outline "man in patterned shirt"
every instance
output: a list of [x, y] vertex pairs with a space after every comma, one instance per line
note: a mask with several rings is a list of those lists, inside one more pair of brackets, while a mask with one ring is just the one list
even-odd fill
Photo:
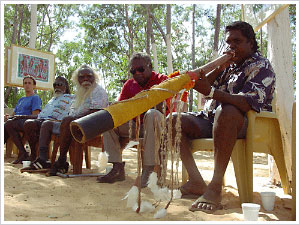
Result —
[[60, 136], [59, 140], [60, 144], [60, 155], [57, 161], [53, 165], [50, 171], [49, 176], [55, 176], [57, 172], [64, 173], [68, 171], [69, 165], [66, 161], [67, 157], [67, 153], [70, 145], [73, 139], [70, 129], [70, 123], [74, 120], [82, 117], [97, 111], [104, 108], [108, 105], [108, 97], [106, 91], [98, 84], [99, 80], [98, 74], [90, 67], [86, 65], [83, 65], [74, 72], [72, 76], [72, 80], [77, 88], [76, 90], [75, 99], [71, 106], [69, 116], [65, 117], [62, 121], [60, 128]]
[[[54, 96], [45, 106], [41, 112], [37, 117], [30, 116], [26, 117], [28, 118], [24, 124], [25, 135], [27, 135], [31, 151], [31, 161], [33, 161], [30, 166], [25, 169], [31, 169], [33, 170], [45, 168], [50, 168], [51, 164], [48, 162], [48, 153], [49, 151], [48, 146], [51, 141], [51, 137], [52, 133], [58, 134], [61, 121], [64, 117], [68, 115], [71, 104], [74, 98], [74, 96], [70, 94], [70, 91], [68, 82], [63, 76], [57, 76], [53, 84], [54, 92]], [[38, 150], [39, 148], [39, 156], [36, 160], [36, 146], [39, 142]]]
[[[181, 120], [182, 127], [181, 150], [181, 159], [186, 168], [189, 175], [189, 181], [180, 188], [183, 196], [192, 194], [200, 197], [194, 202], [190, 208], [191, 211], [202, 211], [211, 213], [220, 208], [222, 185], [222, 181], [234, 146], [237, 139], [245, 137], [248, 123], [246, 112], [252, 109], [257, 112], [264, 110], [271, 111], [272, 109], [271, 103], [275, 86], [275, 75], [269, 61], [260, 55], [252, 26], [245, 22], [237, 21], [226, 27], [225, 31], [228, 48], [227, 53], [233, 55], [231, 61], [217, 68], [206, 75], [202, 74], [200, 79], [196, 81], [194, 89], [204, 95], [207, 99], [203, 111], [196, 113], [183, 113]], [[214, 140], [214, 173], [211, 182], [207, 185], [204, 181], [196, 165], [192, 154], [190, 150], [190, 144], [192, 139], [203, 138], [211, 138], [212, 136]]]

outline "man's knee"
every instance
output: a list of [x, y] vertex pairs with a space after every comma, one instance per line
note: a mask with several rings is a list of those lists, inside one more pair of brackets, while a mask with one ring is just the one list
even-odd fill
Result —
[[65, 132], [69, 133], [70, 131], [70, 124], [74, 119], [75, 121], [75, 118], [71, 116], [68, 116], [64, 118], [61, 123], [60, 129], [60, 133], [65, 133]]
[[226, 128], [235, 127], [240, 127], [243, 125], [244, 119], [244, 114], [236, 107], [232, 105], [227, 104], [223, 104], [219, 106], [216, 111], [214, 123], [214, 127], [217, 123], [218, 127], [228, 127]]
[[149, 122], [149, 123], [153, 123], [155, 121], [160, 122], [162, 119], [163, 114], [157, 110], [153, 109], [150, 109], [145, 113], [144, 118], [144, 122], [145, 124]]
[[7, 120], [4, 125], [5, 129], [9, 130], [7, 131], [16, 130], [18, 126], [17, 124], [19, 122], [16, 120]]
[[217, 120], [221, 120], [221, 119], [226, 121], [230, 121], [235, 122], [232, 120], [235, 120], [243, 118], [244, 115], [242, 113], [238, 108], [232, 105], [227, 104], [223, 104], [218, 107], [216, 111], [215, 117]]
[[160, 112], [154, 109], [150, 109], [147, 111], [146, 112], [144, 115], [145, 120], [146, 118], [149, 119], [153, 119], [155, 115], [155, 113], [156, 113]]
[[61, 123], [61, 126], [68, 126], [74, 119], [74, 117], [70, 116], [68, 116], [64, 118], [63, 119]]
[[12, 122], [14, 121], [10, 120], [7, 120], [4, 124], [5, 129], [8, 129], [12, 127]]
[[53, 122], [48, 120], [47, 120], [43, 122], [41, 126], [41, 129], [46, 130], [52, 130], [53, 124]]
[[35, 120], [31, 119], [29, 119], [25, 121], [24, 124], [24, 129], [25, 133], [27, 131], [29, 131], [29, 132], [36, 129], [36, 124]]

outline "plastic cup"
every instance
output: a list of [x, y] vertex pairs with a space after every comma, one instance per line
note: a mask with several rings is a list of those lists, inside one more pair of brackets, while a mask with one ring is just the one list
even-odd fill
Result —
[[266, 211], [272, 211], [274, 208], [275, 199], [276, 193], [274, 192], [262, 192], [260, 193], [262, 204], [263, 206]]
[[260, 205], [259, 204], [249, 203], [242, 203], [242, 207], [244, 218], [244, 220], [249, 221], [256, 221], [258, 220], [258, 216], [260, 208]]
[[23, 168], [29, 167], [31, 162], [32, 161], [22, 161], [23, 165]]

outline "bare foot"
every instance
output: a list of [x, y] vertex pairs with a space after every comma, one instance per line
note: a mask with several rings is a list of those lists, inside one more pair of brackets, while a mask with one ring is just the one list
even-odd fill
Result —
[[219, 185], [210, 185], [212, 184], [208, 185], [207, 189], [203, 195], [195, 201], [192, 205], [190, 209], [192, 211], [198, 211], [213, 212], [218, 209], [220, 209], [221, 205], [220, 203], [222, 198], [221, 194], [222, 188], [222, 186], [219, 187]]
[[189, 181], [188, 182], [184, 184], [184, 185], [180, 187], [182, 194], [183, 195], [191, 194], [200, 196], [205, 193], [206, 189], [207, 189], [207, 185], [202, 183], [198, 183]]

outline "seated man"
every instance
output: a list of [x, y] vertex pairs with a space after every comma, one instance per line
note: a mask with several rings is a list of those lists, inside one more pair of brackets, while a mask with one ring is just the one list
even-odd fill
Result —
[[62, 120], [60, 128], [60, 136], [59, 140], [60, 146], [60, 154], [58, 160], [54, 164], [50, 171], [49, 176], [55, 176], [58, 171], [64, 173], [68, 171], [69, 164], [66, 162], [67, 158], [67, 154], [70, 145], [73, 139], [70, 129], [70, 123], [74, 120], [97, 111], [104, 108], [108, 105], [108, 99], [106, 91], [98, 84], [99, 80], [99, 76], [93, 69], [86, 65], [81, 66], [73, 73], [72, 78], [73, 83], [75, 84], [76, 90], [75, 98], [71, 106], [69, 115]]
[[[131, 57], [129, 65], [130, 71], [133, 77], [125, 82], [118, 100], [119, 101], [131, 98], [140, 92], [149, 89], [154, 85], [156, 85], [169, 78], [165, 75], [159, 74], [152, 71], [152, 63], [149, 55], [142, 53], [136, 53]], [[161, 122], [163, 118], [162, 109], [162, 104], [158, 104], [157, 109], [150, 109], [145, 113], [141, 117], [140, 137], [144, 137], [143, 141], [144, 151], [144, 167], [142, 171], [141, 186], [146, 188], [146, 183], [150, 174], [154, 170], [154, 166], [159, 164], [155, 159], [155, 152], [159, 150], [154, 148], [155, 138], [155, 132], [154, 127], [157, 127], [158, 131], [158, 136], [160, 137]], [[124, 164], [122, 161], [122, 147], [120, 142], [122, 138], [129, 138], [130, 122], [128, 122], [118, 127], [104, 133], [103, 134], [103, 139], [104, 149], [108, 154], [108, 161], [113, 164], [113, 168], [107, 175], [98, 177], [97, 181], [101, 183], [113, 183], [116, 181], [121, 181], [125, 180], [125, 175]], [[132, 133], [135, 138], [135, 120], [132, 121]]]
[[[258, 112], [262, 110], [272, 111], [272, 107], [271, 103], [275, 86], [275, 75], [269, 61], [260, 55], [252, 26], [245, 22], [237, 21], [226, 27], [226, 42], [229, 48], [229, 53], [234, 55], [230, 62], [217, 68], [205, 76], [202, 74], [200, 79], [196, 81], [194, 89], [206, 96], [207, 100], [204, 107], [204, 110], [198, 113], [183, 113], [181, 117], [182, 133], [180, 149], [182, 162], [186, 168], [189, 175], [189, 181], [180, 188], [183, 195], [193, 194], [200, 196], [190, 207], [190, 211], [202, 211], [211, 213], [220, 208], [222, 185], [222, 181], [236, 141], [239, 138], [244, 138], [247, 130], [247, 119], [246, 112], [251, 109]], [[212, 181], [207, 185], [199, 172], [192, 154], [190, 150], [191, 140], [201, 138], [210, 138], [213, 137], [214, 143], [214, 164], [215, 166]]]
[[20, 136], [19, 132], [24, 132], [24, 123], [26, 119], [21, 117], [24, 115], [36, 115], [40, 113], [42, 105], [41, 99], [38, 95], [34, 94], [34, 89], [36, 86], [36, 80], [31, 76], [25, 76], [23, 79], [23, 85], [25, 92], [26, 96], [19, 99], [15, 108], [12, 116], [5, 115], [4, 120], [4, 144], [6, 143], [9, 137], [11, 137], [14, 143], [17, 147], [19, 151], [18, 156], [16, 160], [11, 163], [15, 164], [22, 163], [23, 160], [29, 160], [29, 157], [23, 145], [21, 136]]
[[[24, 124], [24, 129], [26, 136], [27, 134], [29, 144], [31, 149], [31, 157], [33, 161], [28, 169], [37, 169], [50, 168], [51, 166], [50, 162], [47, 162], [48, 158], [49, 147], [48, 146], [51, 141], [51, 137], [52, 133], [57, 134], [59, 133], [60, 122], [64, 117], [68, 115], [70, 107], [74, 97], [70, 93], [68, 82], [64, 77], [58, 76], [55, 80], [53, 84], [54, 92], [54, 97], [49, 101], [41, 112], [37, 117], [37, 119], [28, 119]], [[39, 142], [39, 157], [35, 161], [36, 155], [36, 146]], [[29, 117], [33, 118], [33, 116], [27, 116]]]

